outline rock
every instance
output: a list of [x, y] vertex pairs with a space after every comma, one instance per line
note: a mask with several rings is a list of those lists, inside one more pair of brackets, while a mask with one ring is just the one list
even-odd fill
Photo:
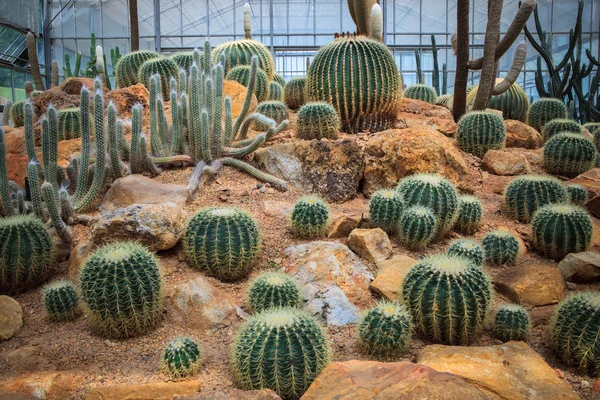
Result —
[[200, 391], [201, 385], [199, 381], [191, 380], [192, 381], [169, 382], [150, 383], [137, 385], [121, 386], [100, 386], [89, 389], [85, 398], [87, 400], [143, 400], [147, 399], [156, 400], [170, 400], [179, 396], [195, 394]]
[[149, 100], [149, 93], [143, 84], [139, 83], [138, 84], [123, 88], [120, 88], [107, 92], [105, 96], [105, 104], [109, 104], [112, 100], [117, 110], [117, 114], [122, 118], [131, 118], [131, 111], [134, 105], [139, 103], [143, 106], [144, 110], [148, 110]]
[[76, 139], [64, 140], [58, 142], [58, 157], [57, 162], [60, 167], [66, 168], [70, 164], [72, 155], [79, 155], [81, 151], [81, 138], [74, 138]]
[[191, 329], [212, 329], [219, 328], [230, 325], [237, 320], [236, 305], [234, 301], [228, 294], [212, 285], [208, 280], [201, 276], [181, 284], [177, 285], [169, 299], [171, 306], [168, 313], [175, 322]]
[[348, 245], [350, 249], [360, 256], [371, 262], [377, 262], [387, 259], [392, 253], [391, 243], [386, 233], [381, 228], [377, 228], [373, 229], [354, 229], [350, 234], [348, 238]]
[[335, 284], [329, 281], [317, 281], [303, 285], [302, 290], [302, 294], [303, 298], [306, 302], [304, 306], [305, 310], [317, 316], [331, 326], [341, 326], [358, 322], [360, 318], [358, 313], [359, 311], [358, 307], [351, 302], [341, 288]]
[[555, 313], [557, 305], [555, 304], [553, 305], [541, 306], [537, 307], [533, 307], [529, 312], [531, 321], [533, 326], [548, 325], [551, 319]]
[[584, 173], [577, 176], [568, 182], [581, 185], [588, 190], [589, 198], [591, 199], [595, 197], [600, 196], [600, 168], [594, 168]]
[[112, 211], [118, 208], [126, 207], [135, 204], [161, 204], [169, 202], [175, 204], [178, 209], [182, 208], [186, 205], [187, 199], [187, 193], [185, 185], [176, 185], [164, 184], [140, 175], [130, 175], [115, 180], [104, 197], [100, 207], [100, 211]]
[[498, 110], [490, 108], [486, 108], [485, 111], [485, 112], [489, 113], [494, 114], [499, 117], [502, 118], [503, 118], [503, 114], [501, 110]]
[[360, 180], [363, 176], [364, 162], [361, 151], [355, 139], [344, 139], [336, 141], [315, 140], [309, 141], [304, 140], [281, 144], [277, 144], [257, 150], [254, 154], [255, 159], [261, 169], [286, 181], [304, 192], [317, 194], [330, 202], [343, 202], [356, 197]]
[[175, 397], [175, 400], [280, 400], [281, 398], [273, 391], [268, 389], [258, 390], [242, 390], [234, 388], [219, 389], [213, 388], [212, 390], [206, 389], [195, 395]]
[[370, 361], [351, 360], [343, 362], [334, 362], [328, 365], [312, 384], [303, 396], [301, 400], [322, 400], [326, 399], [349, 400], [375, 399], [380, 400], [398, 400], [427, 399], [432, 400], [455, 399], [488, 399], [480, 389], [459, 377], [448, 373], [438, 372], [431, 368], [421, 365], [416, 365], [410, 362], [389, 362], [389, 363]]
[[446, 107], [435, 105], [425, 102], [404, 97], [401, 103], [400, 112], [417, 114], [422, 115], [429, 117], [437, 117], [443, 119], [453, 119], [452, 114]]
[[[224, 80], [223, 91], [225, 96], [229, 96], [231, 100], [232, 106], [232, 112], [233, 118], [237, 118], [241, 112], [243, 107], [245, 97], [247, 92], [247, 88], [243, 85], [234, 80]], [[253, 112], [256, 107], [258, 103], [255, 95], [253, 94], [250, 107], [249, 109], [249, 113]]]
[[566, 285], [563, 277], [560, 271], [555, 267], [543, 265], [535, 263], [527, 263], [516, 267], [506, 268], [493, 278], [494, 285], [499, 294], [502, 294], [515, 303], [535, 306], [539, 306], [558, 303], [564, 296], [566, 291]]
[[0, 341], [5, 341], [10, 339], [23, 327], [23, 320], [22, 309], [19, 303], [11, 297], [3, 295], [0, 295]]
[[68, 273], [67, 275], [70, 280], [77, 282], [80, 274], [82, 265], [88, 256], [93, 251], [94, 247], [92, 243], [88, 241], [81, 241], [74, 247], [69, 256]]
[[26, 372], [35, 371], [37, 372], [45, 370], [55, 370], [56, 368], [52, 365], [52, 361], [45, 356], [41, 354], [40, 345], [39, 347], [36, 342], [35, 345], [26, 345], [5, 351], [0, 354], [0, 358], [2, 359], [2, 363], [6, 363], [10, 370], [14, 372]]
[[543, 166], [543, 148], [539, 148], [541, 149], [522, 151], [523, 157], [524, 155], [533, 170], [534, 169], [542, 170]]
[[506, 120], [504, 121], [506, 132], [506, 139], [505, 143], [506, 147], [511, 147], [531, 149], [535, 149], [543, 146], [543, 139], [541, 135], [537, 130], [526, 124], [520, 121], [514, 120]]
[[585, 208], [593, 215], [600, 218], [600, 196], [596, 196], [590, 200], [585, 204]]
[[454, 137], [456, 132], [456, 124], [453, 119], [445, 119], [437, 117], [432, 117], [426, 119], [423, 123], [423, 125], [430, 126], [446, 136], [450, 137]]
[[[0, 382], [0, 393], [8, 394], [33, 396], [38, 399], [40, 398], [48, 400], [62, 400], [72, 398], [79, 385], [84, 381], [85, 377], [81, 375], [76, 375], [72, 373], [63, 371], [59, 372], [43, 372], [37, 371], [34, 373], [12, 377]], [[0, 396], [3, 400], [4, 397]]]
[[511, 149], [503, 149], [501, 150], [488, 150], [485, 154], [482, 160], [482, 167], [491, 173], [497, 175], [520, 175], [530, 173], [531, 169], [525, 156], [521, 153], [517, 151], [511, 151]]
[[476, 385], [491, 399], [520, 400], [579, 399], [566, 381], [559, 378], [553, 368], [546, 363], [542, 357], [523, 342], [510, 342], [502, 345], [478, 347], [469, 347], [434, 345], [426, 346], [422, 351], [418, 359], [418, 364], [428, 366], [440, 372], [448, 372], [461, 377], [470, 383]]
[[138, 204], [108, 212], [101, 213], [96, 219], [91, 228], [92, 241], [96, 246], [101, 244], [118, 241], [134, 239], [138, 242], [146, 246], [152, 251], [160, 251], [169, 249], [175, 246], [185, 231], [185, 212], [174, 203], [167, 202], [163, 204]]
[[69, 108], [75, 108], [80, 106], [80, 94], [78, 93], [75, 95], [67, 94], [57, 87], [54, 88], [41, 92], [32, 99], [32, 104], [34, 108], [34, 112], [35, 118], [39, 118], [46, 113], [49, 105], [53, 105], [58, 110]]
[[266, 216], [278, 218], [283, 219], [287, 219], [294, 205], [287, 202], [279, 201], [263, 201], [262, 206], [263, 212]]
[[402, 286], [404, 278], [417, 261], [413, 258], [403, 255], [395, 255], [390, 259], [381, 261], [377, 263], [379, 270], [376, 278], [371, 283], [369, 288], [383, 298], [392, 301], [398, 301], [401, 299], [402, 291]]
[[600, 280], [600, 253], [589, 251], [587, 252], [573, 253], [569, 254], [558, 264], [558, 268], [566, 281], [581, 283], [595, 282]]
[[26, 152], [24, 136], [24, 128], [15, 128], [6, 133], [5, 134], [6, 162], [8, 175], [8, 179], [13, 181], [23, 188], [24, 186], [25, 178], [27, 175], [27, 170], [28, 158]]
[[362, 219], [362, 215], [355, 217], [346, 215], [342, 215], [338, 217], [331, 223], [328, 234], [328, 238], [343, 238], [347, 237], [351, 232], [359, 226]]
[[60, 84], [59, 89], [66, 93], [71, 95], [75, 95], [79, 96], [82, 88], [84, 86], [90, 90], [90, 92], [93, 92], [94, 85], [94, 81], [92, 78], [76, 77], [69, 77]]
[[364, 155], [365, 160], [364, 177], [362, 184], [362, 192], [368, 197], [378, 189], [394, 187], [402, 177], [418, 173], [439, 173], [445, 176], [455, 183], [461, 190], [472, 192], [477, 188], [481, 179], [480, 172], [470, 166], [455, 145], [452, 140], [430, 127], [426, 126], [414, 126], [407, 129], [393, 129], [380, 132], [365, 144]]

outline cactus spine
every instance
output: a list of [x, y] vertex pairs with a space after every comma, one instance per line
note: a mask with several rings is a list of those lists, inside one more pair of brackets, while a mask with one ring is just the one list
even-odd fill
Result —
[[566, 119], [568, 116], [568, 112], [566, 106], [561, 100], [553, 98], [542, 98], [532, 104], [528, 116], [528, 124], [537, 130], [541, 132], [545, 124], [554, 119]]
[[501, 117], [491, 113], [483, 111], [484, 112], [472, 112], [463, 116], [457, 125], [456, 134], [457, 143], [460, 149], [482, 158], [489, 149], [504, 149], [506, 136], [504, 122]]
[[467, 239], [457, 239], [451, 243], [447, 250], [447, 255], [449, 256], [462, 257], [468, 260], [474, 264], [474, 265], [479, 267], [483, 266], [485, 259], [486, 259], [484, 247], [476, 241]]
[[359, 335], [361, 343], [368, 353], [380, 359], [387, 360], [393, 360], [406, 351], [412, 334], [412, 319], [410, 314], [404, 305], [399, 304], [386, 301], [381, 301], [374, 307], [366, 312], [359, 324]]
[[337, 139], [340, 128], [340, 121], [336, 111], [330, 104], [323, 102], [311, 102], [302, 106], [299, 111], [297, 117], [297, 124], [296, 137], [304, 140], [321, 139]]
[[406, 247], [412, 250], [420, 249], [428, 245], [434, 237], [438, 220], [430, 208], [420, 206], [411, 206], [402, 213], [399, 221], [398, 228], [401, 243]]
[[589, 198], [587, 189], [580, 185], [576, 184], [570, 184], [565, 186], [568, 193], [569, 199], [572, 204], [579, 205], [583, 205], [587, 202]]
[[475, 233], [479, 228], [483, 214], [483, 207], [480, 199], [474, 196], [467, 195], [459, 196], [459, 207], [458, 216], [455, 225], [455, 229], [462, 233], [470, 235]]
[[553, 174], [569, 177], [574, 177], [591, 169], [596, 165], [599, 157], [593, 142], [583, 135], [575, 133], [562, 133], [554, 136], [544, 144], [543, 156], [544, 164], [547, 171]]
[[506, 188], [504, 194], [504, 206], [506, 213], [509, 217], [525, 223], [529, 222], [536, 210], [544, 205], [552, 203], [564, 203], [568, 201], [568, 194], [564, 186], [560, 181], [552, 177], [543, 175], [523, 175], [512, 180]]
[[513, 341], [524, 341], [529, 333], [531, 325], [528, 312], [522, 306], [514, 304], [508, 304], [500, 307], [495, 316], [493, 331], [493, 335], [500, 340], [504, 342]]
[[297, 308], [301, 306], [303, 301], [300, 287], [294, 278], [281, 272], [265, 272], [256, 277], [249, 283], [247, 293], [249, 307], [255, 312], [260, 312], [272, 308], [288, 307]]
[[437, 93], [434, 87], [422, 84], [417, 84], [407, 88], [404, 93], [404, 96], [407, 98], [418, 100], [432, 104], [436, 104], [437, 98]]
[[305, 95], [306, 77], [294, 77], [287, 82], [284, 87], [284, 101], [290, 109], [295, 110], [301, 107], [305, 102]]
[[54, 281], [44, 287], [43, 292], [43, 301], [46, 312], [50, 320], [57, 322], [74, 320], [79, 314], [81, 310], [80, 308], [79, 299], [76, 288], [71, 282], [64, 280], [60, 281]]
[[545, 143], [554, 136], [560, 133], [569, 133], [582, 134], [582, 127], [576, 121], [568, 119], [553, 119], [545, 124], [541, 132]]
[[294, 235], [300, 238], [314, 238], [322, 236], [326, 233], [329, 223], [329, 207], [322, 199], [316, 196], [307, 196], [297, 201], [294, 206], [290, 214], [291, 229]]
[[484, 248], [486, 257], [486, 261], [494, 265], [514, 265], [516, 262], [522, 251], [520, 241], [511, 233], [505, 230], [500, 229], [486, 233], [482, 240], [482, 244]]
[[200, 346], [191, 339], [187, 337], [183, 337], [174, 339], [169, 343], [164, 352], [161, 361], [161, 370], [167, 375], [173, 378], [182, 378], [192, 376], [198, 373], [204, 359], [203, 355], [203, 351]]
[[402, 199], [399, 193], [393, 190], [382, 189], [375, 192], [371, 197], [369, 204], [369, 214], [371, 221], [375, 227], [379, 227], [389, 234], [395, 233], [398, 229], [398, 225], [404, 206]]

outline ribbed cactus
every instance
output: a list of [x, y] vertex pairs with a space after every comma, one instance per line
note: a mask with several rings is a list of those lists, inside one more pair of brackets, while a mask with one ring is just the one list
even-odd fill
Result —
[[14, 103], [10, 109], [10, 116], [12, 120], [15, 127], [20, 127], [24, 126], [24, 101], [19, 101]]
[[203, 349], [191, 339], [187, 337], [180, 337], [172, 340], [167, 346], [161, 358], [161, 370], [167, 375], [173, 378], [183, 378], [192, 376], [198, 373], [204, 360]]
[[11, 191], [9, 186], [10, 184], [8, 176], [6, 140], [3, 127], [0, 127], [0, 202], [2, 206], [0, 210], [2, 216], [9, 217], [15, 214], [15, 211], [11, 199]]
[[306, 140], [321, 139], [337, 139], [340, 128], [340, 121], [337, 113], [333, 107], [328, 103], [322, 102], [311, 102], [301, 106], [297, 116], [296, 125], [297, 123], [296, 134], [297, 138]]
[[396, 189], [402, 196], [406, 206], [420, 205], [425, 207], [429, 207], [437, 218], [435, 236], [441, 237], [447, 233], [453, 226], [457, 218], [459, 209], [458, 194], [454, 184], [442, 176], [437, 174], [416, 174], [402, 179], [399, 183]]
[[55, 252], [52, 238], [41, 220], [31, 215], [19, 215], [0, 219], [0, 241], [3, 245], [0, 254], [0, 293], [19, 292], [37, 285], [45, 280], [55, 264]]
[[588, 192], [586, 188], [580, 185], [576, 184], [568, 184], [565, 186], [567, 191], [569, 199], [572, 204], [579, 205], [584, 205], [588, 201], [589, 197]]
[[533, 217], [532, 224], [532, 235], [534, 247], [539, 251], [546, 256], [556, 260], [560, 260], [570, 253], [576, 253], [586, 251], [590, 246], [593, 234], [593, 226], [590, 216], [586, 210], [579, 206], [568, 204], [549, 204], [537, 210]]
[[459, 232], [470, 235], [475, 233], [479, 228], [483, 214], [483, 207], [480, 199], [474, 196], [468, 195], [459, 196], [459, 208], [458, 215], [454, 227]]
[[436, 228], [438, 220], [430, 208], [421, 206], [412, 206], [403, 211], [400, 217], [398, 225], [398, 231], [401, 243], [406, 247], [412, 250], [417, 250], [426, 246], [432, 241], [435, 236]]
[[152, 51], [135, 51], [137, 52], [132, 52], [121, 57], [114, 69], [117, 85], [120, 88], [131, 86], [140, 83], [138, 76], [139, 71], [142, 65], [147, 61], [151, 59], [160, 57], [160, 55]]
[[596, 375], [600, 369], [600, 293], [588, 291], [578, 293], [563, 300], [558, 307], [550, 325], [553, 345], [559, 358], [566, 363], [588, 374]]
[[104, 336], [113, 337], [133, 337], [144, 333], [155, 327], [161, 320], [163, 312], [163, 283], [158, 262], [155, 256], [144, 247], [138, 244], [123, 242], [115, 242], [103, 246], [94, 251], [83, 264], [80, 277], [80, 281], [82, 296], [87, 306], [87, 318], [94, 329]]
[[[259, 103], [265, 101], [268, 96], [269, 84], [268, 75], [262, 69], [258, 69], [256, 75], [255, 92], [257, 99]], [[247, 87], [249, 83], [250, 77], [250, 70], [252, 68], [248, 65], [241, 65], [231, 69], [227, 74], [226, 77], [227, 80], [234, 80], [243, 85]]]
[[185, 70], [187, 74], [188, 73], [190, 72], [190, 69], [194, 61], [193, 56], [193, 52], [189, 51], [191, 52], [187, 52], [177, 53], [170, 57], [171, 59], [179, 68]]
[[10, 111], [12, 107], [12, 103], [13, 104], [11, 100], [7, 100], [4, 106], [2, 116], [2, 125], [0, 126], [7, 126], [9, 125], [10, 117]]
[[516, 262], [522, 251], [519, 239], [509, 232], [505, 230], [500, 229], [486, 233], [482, 239], [482, 244], [484, 248], [486, 257], [486, 261], [493, 265], [514, 265]]
[[361, 344], [369, 354], [383, 360], [391, 360], [395, 359], [407, 350], [409, 341], [412, 335], [412, 318], [405, 306], [398, 303], [386, 301], [380, 301], [377, 305], [367, 311], [362, 318], [358, 326], [358, 330]]
[[457, 143], [460, 149], [482, 158], [488, 150], [504, 148], [506, 136], [504, 121], [497, 115], [489, 112], [481, 111], [469, 113], [463, 116], [457, 125], [456, 132], [456, 137]]
[[411, 99], [418, 100], [432, 104], [436, 104], [437, 98], [437, 94], [436, 89], [432, 87], [424, 84], [416, 84], [407, 88], [404, 92], [404, 96]]
[[566, 106], [561, 100], [553, 98], [541, 98], [533, 103], [530, 108], [528, 116], [528, 124], [537, 130], [541, 132], [545, 124], [554, 119], [566, 119], [568, 116], [568, 111]]
[[375, 192], [371, 197], [369, 204], [369, 213], [370, 219], [373, 225], [382, 229], [389, 234], [393, 234], [397, 231], [400, 218], [404, 208], [404, 206], [401, 195], [397, 191], [384, 189], [382, 189]]
[[72, 139], [80, 137], [80, 127], [79, 112], [79, 108], [70, 108], [66, 109], [58, 110], [59, 135], [59, 141]]
[[159, 75], [161, 91], [163, 100], [167, 101], [169, 98], [170, 89], [169, 82], [172, 77], [178, 79], [179, 75], [179, 68], [171, 59], [164, 57], [160, 57], [156, 58], [152, 58], [143, 63], [139, 69], [138, 76], [138, 81], [144, 85], [149, 91], [150, 87], [150, 78], [155, 75]]
[[[530, 106], [529, 98], [525, 92], [517, 83], [513, 83], [507, 91], [498, 95], [493, 95], [491, 96], [488, 108], [502, 111], [504, 119], [519, 120], [517, 121], [526, 122]], [[472, 105], [475, 101], [479, 86], [474, 86], [469, 92], [467, 96], [467, 105]], [[496, 79], [496, 84], [502, 83], [503, 79]]]
[[412, 314], [414, 324], [418, 332], [433, 342], [453, 345], [466, 344], [473, 340], [483, 328], [484, 322], [492, 302], [493, 291], [489, 278], [483, 269], [477, 267], [472, 263], [463, 258], [444, 255], [427, 256], [413, 266], [404, 279], [402, 290], [402, 298]]
[[452, 111], [453, 95], [449, 94], [443, 94], [445, 95], [438, 96], [435, 104], [438, 105], [444, 106], [450, 110]]
[[500, 307], [496, 313], [494, 321], [493, 334], [495, 337], [504, 342], [515, 341], [524, 341], [529, 333], [531, 326], [528, 313], [523, 306], [512, 304], [508, 304]]
[[596, 165], [598, 158], [598, 153], [593, 142], [585, 136], [575, 133], [562, 133], [554, 136], [545, 143], [543, 150], [543, 154], [544, 166], [548, 172], [557, 175], [568, 177], [574, 177], [591, 169]]
[[271, 308], [288, 307], [296, 308], [301, 306], [303, 302], [300, 286], [294, 278], [282, 272], [264, 272], [259, 275], [250, 282], [247, 289], [248, 305], [255, 312], [260, 312]]
[[231, 367], [238, 386], [245, 390], [272, 389], [282, 398], [288, 400], [296, 400], [300, 398], [319, 374], [330, 363], [331, 351], [324, 330], [316, 319], [305, 312], [290, 308], [278, 308], [265, 311], [252, 317], [242, 325], [232, 346]]
[[43, 288], [42, 296], [45, 310], [50, 320], [57, 322], [64, 321], [69, 321], [75, 319], [81, 311], [79, 301], [79, 297], [75, 285], [69, 281], [63, 280], [58, 280], [50, 283]]
[[286, 85], [286, 82], [284, 77], [280, 74], [276, 72], [273, 77], [273, 81], [277, 82], [283, 89]]
[[554, 119], [547, 122], [543, 127], [541, 132], [545, 142], [552, 138], [554, 136], [560, 133], [567, 133], [582, 134], [582, 127], [576, 121], [568, 119]]
[[600, 153], [600, 122], [591, 122], [584, 124], [584, 126], [583, 127], [587, 129], [592, 135], [594, 139], [594, 143], [596, 147], [598, 152]]
[[269, 82], [267, 93], [268, 91], [267, 99], [270, 100], [279, 101], [283, 101], [283, 87], [277, 82], [273, 81]]
[[447, 250], [447, 255], [450, 256], [463, 257], [470, 261], [476, 266], [480, 267], [483, 266], [485, 259], [486, 259], [484, 247], [476, 241], [467, 239], [458, 239], [451, 242]]
[[562, 182], [550, 176], [542, 175], [525, 175], [513, 179], [506, 188], [504, 192], [504, 206], [507, 216], [521, 222], [529, 222], [536, 210], [544, 205], [554, 203], [563, 203], [568, 201], [568, 194]]
[[290, 214], [290, 224], [292, 233], [297, 237], [302, 238], [314, 238], [322, 236], [326, 233], [329, 222], [329, 208], [326, 202], [317, 196], [308, 196], [300, 199], [295, 203]]
[[37, 41], [35, 37], [32, 32], [28, 32], [26, 37], [26, 41], [28, 54], [28, 59], [30, 66], [31, 73], [36, 86], [36, 90], [41, 91], [45, 90], [40, 70], [38, 58], [37, 45]]
[[[289, 111], [287, 107], [283, 102], [275, 100], [270, 101], [265, 101], [259, 104], [256, 109], [255, 112], [263, 115], [273, 120], [278, 124], [284, 121], [289, 119]], [[254, 122], [254, 127], [258, 130], [267, 130], [270, 126], [270, 124], [258, 120]]]
[[209, 275], [225, 281], [237, 280], [246, 276], [250, 271], [261, 250], [261, 240], [258, 226], [250, 214], [234, 208], [205, 208], [196, 213], [187, 224], [183, 240], [183, 244], [189, 259], [193, 266]]
[[289, 108], [293, 110], [300, 108], [305, 102], [305, 97], [306, 77], [302, 76], [303, 77], [296, 77], [292, 78], [285, 84], [284, 89], [284, 101]]

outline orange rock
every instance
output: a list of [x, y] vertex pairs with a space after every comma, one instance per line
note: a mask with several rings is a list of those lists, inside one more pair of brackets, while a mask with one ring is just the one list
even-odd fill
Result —
[[541, 147], [543, 144], [543, 140], [541, 134], [535, 129], [520, 121], [514, 120], [505, 120], [504, 122], [506, 130], [506, 147], [512, 147], [534, 149]]
[[394, 255], [392, 258], [378, 262], [377, 265], [379, 269], [376, 279], [370, 283], [369, 288], [374, 292], [378, 294], [383, 298], [392, 301], [399, 301], [401, 298], [403, 281], [405, 277], [418, 260], [404, 255]]
[[43, 393], [44, 399], [51, 400], [61, 400], [71, 398], [77, 388], [83, 381], [84, 377], [79, 375], [75, 375], [69, 372], [38, 372], [32, 374], [19, 376], [0, 381], [0, 393], [9, 394], [16, 394], [34, 396], [37, 398]]
[[[133, 106], [139, 103], [144, 107], [144, 111], [148, 109], [149, 99], [149, 93], [143, 84], [137, 84], [129, 87], [116, 89], [108, 92], [105, 97], [105, 103], [107, 104], [111, 101], [114, 103], [117, 110], [117, 114], [120, 118], [129, 117], [131, 116], [131, 110]], [[148, 114], [143, 117], [146, 118]]]
[[429, 117], [437, 117], [445, 119], [453, 119], [452, 114], [449, 109], [443, 106], [435, 105], [425, 102], [417, 100], [407, 98], [403, 98], [401, 103], [400, 112], [410, 113], [423, 115]]
[[123, 386], [101, 386], [90, 389], [85, 398], [87, 400], [138, 400], [144, 399], [163, 400], [171, 400], [179, 396], [194, 394], [200, 391], [201, 386], [199, 381], [191, 380], [193, 381], [169, 382], [150, 383], [146, 384]]
[[76, 154], [80, 154], [81, 150], [81, 138], [74, 139], [66, 140], [58, 142], [58, 165], [64, 168], [69, 165], [71, 160], [71, 156]]
[[75, 95], [80, 95], [81, 90], [83, 86], [84, 86], [91, 90], [94, 88], [94, 81], [92, 78], [78, 77], [70, 77], [63, 81], [59, 87], [62, 91], [68, 94]]
[[[243, 107], [245, 97], [247, 92], [247, 88], [236, 81], [230, 80], [225, 80], [223, 87], [224, 96], [230, 96], [232, 103], [232, 114], [235, 119], [241, 112]], [[258, 103], [255, 95], [253, 95], [249, 112], [253, 112]]]
[[497, 292], [517, 303], [535, 306], [539, 306], [558, 303], [564, 297], [567, 287], [564, 279], [559, 269], [552, 266], [532, 263], [504, 269], [492, 279]]

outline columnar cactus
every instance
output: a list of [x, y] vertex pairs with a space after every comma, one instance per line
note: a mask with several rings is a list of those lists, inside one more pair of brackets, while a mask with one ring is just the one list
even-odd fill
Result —
[[369, 204], [369, 213], [370, 219], [373, 225], [382, 229], [389, 234], [393, 234], [397, 231], [400, 218], [404, 208], [404, 205], [401, 196], [398, 192], [393, 190], [382, 189], [375, 192], [371, 197]]
[[322, 236], [326, 233], [329, 223], [329, 207], [322, 199], [316, 196], [307, 196], [300, 199], [295, 203], [290, 215], [290, 225], [293, 234], [300, 238], [314, 238]]
[[43, 288], [43, 301], [46, 312], [50, 320], [57, 322], [73, 320], [78, 316], [81, 310], [80, 308], [79, 299], [75, 285], [69, 281], [63, 280], [51, 282]]
[[72, 139], [80, 137], [80, 127], [79, 108], [69, 108], [67, 109], [63, 109], [58, 111], [59, 134], [59, 141]]
[[400, 217], [398, 225], [398, 231], [401, 243], [406, 247], [412, 250], [420, 249], [428, 245], [435, 236], [436, 228], [438, 224], [438, 219], [430, 208], [421, 206], [412, 206], [403, 211]]
[[270, 81], [268, 87], [268, 94], [267, 96], [268, 100], [277, 101], [283, 101], [283, 88], [278, 82], [272, 81]]
[[9, 125], [10, 117], [10, 111], [12, 107], [12, 103], [13, 104], [11, 100], [7, 100], [4, 106], [2, 116], [2, 125], [0, 126], [7, 126]]
[[158, 263], [156, 257], [144, 247], [138, 244], [117, 242], [105, 245], [94, 251], [83, 264], [80, 277], [81, 290], [83, 299], [87, 305], [86, 309], [88, 320], [94, 329], [104, 336], [113, 337], [132, 337], [144, 333], [153, 328], [160, 322], [163, 312], [163, 283]]
[[160, 78], [162, 96], [165, 101], [169, 100], [170, 87], [169, 84], [171, 78], [173, 77], [177, 79], [179, 75], [179, 68], [171, 59], [164, 57], [159, 57], [155, 58], [152, 58], [144, 62], [139, 69], [138, 76], [138, 81], [144, 85], [149, 91], [150, 87], [150, 78], [157, 74]]
[[312, 102], [303, 105], [298, 112], [296, 123], [297, 124], [296, 135], [297, 138], [306, 140], [321, 139], [337, 139], [340, 126], [340, 121], [337, 113], [333, 107], [328, 103], [322, 102]]
[[[502, 111], [504, 119], [519, 120], [517, 121], [526, 122], [530, 106], [529, 98], [525, 92], [517, 83], [513, 83], [507, 91], [501, 94], [493, 95], [490, 99], [488, 108]], [[474, 86], [469, 92], [467, 99], [467, 105], [472, 105], [474, 102], [477, 95], [478, 86]], [[503, 79], [496, 79], [496, 84], [502, 83]]]
[[524, 341], [530, 331], [531, 325], [528, 312], [522, 306], [514, 304], [508, 304], [500, 307], [496, 313], [494, 322], [493, 335], [500, 340], [504, 342], [513, 341]]
[[259, 275], [250, 282], [247, 289], [248, 305], [255, 312], [260, 312], [271, 308], [288, 307], [296, 308], [301, 306], [303, 301], [300, 286], [293, 277], [281, 272], [264, 272]]
[[314, 317], [305, 312], [290, 308], [270, 309], [252, 317], [242, 325], [232, 346], [231, 366], [237, 383], [240, 388], [246, 390], [271, 389], [284, 399], [295, 400], [299, 399], [318, 375], [330, 363], [331, 351], [324, 330]]
[[380, 359], [387, 360], [392, 360], [396, 358], [407, 350], [409, 341], [412, 335], [412, 319], [410, 314], [404, 305], [397, 303], [386, 301], [382, 301], [366, 312], [360, 321], [358, 329], [361, 343], [368, 353]]
[[456, 230], [462, 233], [471, 235], [475, 233], [479, 228], [483, 214], [483, 207], [480, 199], [474, 196], [468, 195], [459, 196], [459, 207], [458, 216], [454, 226]]
[[531, 105], [528, 116], [528, 124], [537, 130], [541, 132], [545, 124], [554, 119], [566, 119], [568, 116], [568, 111], [566, 106], [561, 100], [553, 98], [543, 98], [536, 101]]
[[487, 262], [494, 265], [514, 265], [516, 262], [522, 251], [520, 241], [511, 233], [505, 230], [499, 229], [500, 230], [491, 231], [485, 234], [482, 240], [482, 244], [484, 248]]
[[436, 89], [432, 87], [424, 84], [418, 84], [408, 87], [404, 92], [404, 96], [407, 98], [418, 100], [432, 104], [436, 104], [437, 98], [437, 94]]
[[485, 318], [491, 306], [493, 291], [489, 278], [483, 269], [479, 268], [464, 258], [444, 255], [427, 256], [413, 266], [404, 279], [402, 290], [402, 295], [404, 302], [410, 310], [417, 331], [428, 339], [438, 343], [453, 345], [466, 344], [473, 340], [483, 328]]
[[185, 70], [187, 74], [188, 73], [190, 72], [190, 69], [194, 61], [193, 56], [193, 52], [189, 51], [191, 52], [185, 52], [177, 53], [170, 57], [173, 62], [181, 69]]
[[577, 205], [584, 205], [588, 201], [589, 197], [587, 189], [580, 185], [576, 184], [569, 184], [565, 186], [571, 203]]
[[183, 378], [192, 376], [198, 373], [204, 360], [203, 349], [189, 337], [174, 338], [167, 346], [161, 359], [161, 370], [167, 375], [173, 378]]
[[488, 112], [472, 112], [465, 115], [460, 119], [456, 129], [456, 138], [459, 148], [482, 158], [489, 149], [501, 149], [505, 147], [506, 132], [505, 131], [504, 121], [498, 115]]
[[287, 82], [284, 87], [284, 101], [290, 109], [295, 110], [301, 107], [305, 102], [305, 95], [306, 77], [294, 77]]
[[593, 232], [593, 225], [589, 214], [582, 207], [568, 204], [549, 204], [537, 210], [532, 221], [532, 233], [533, 243], [536, 249], [546, 256], [556, 260], [560, 260], [570, 253], [576, 253], [586, 251], [589, 247], [591, 243]]
[[575, 367], [579, 370], [592, 375], [596, 375], [600, 369], [600, 327], [599, 323], [600, 309], [600, 294], [596, 292], [580, 292], [567, 298], [560, 303], [550, 325], [550, 330], [554, 347], [560, 359], [566, 363]]
[[[259, 103], [264, 101], [268, 98], [269, 82], [268, 75], [262, 70], [258, 68], [256, 75], [255, 92], [257, 99]], [[234, 80], [243, 85], [247, 87], [249, 83], [250, 79], [250, 73], [251, 67], [248, 65], [240, 65], [233, 68], [227, 73], [226, 78], [228, 80]]]
[[554, 136], [560, 133], [567, 133], [582, 134], [582, 127], [576, 121], [568, 119], [553, 119], [545, 124], [542, 129], [542, 135], [545, 143]]
[[525, 175], [513, 179], [506, 188], [504, 194], [504, 206], [507, 216], [525, 223], [529, 222], [536, 210], [544, 205], [554, 203], [564, 203], [568, 201], [568, 194], [562, 182], [552, 177], [544, 175]]
[[246, 276], [250, 272], [253, 262], [257, 259], [261, 249], [261, 240], [258, 225], [249, 213], [233, 208], [206, 208], [199, 211], [191, 218], [187, 224], [183, 240], [184, 247], [189, 259], [193, 266], [209, 275], [225, 281], [236, 280]]
[[457, 239], [450, 244], [447, 250], [447, 255], [450, 256], [463, 257], [470, 261], [475, 265], [479, 267], [483, 266], [485, 259], [486, 259], [484, 247], [476, 241], [467, 239]]
[[160, 55], [152, 51], [135, 51], [137, 52], [132, 52], [121, 57], [114, 69], [117, 85], [120, 88], [131, 86], [140, 83], [138, 76], [139, 71], [142, 65], [147, 61], [151, 59], [160, 57]]
[[569, 177], [574, 177], [592, 168], [596, 165], [598, 158], [598, 154], [592, 141], [586, 137], [580, 134], [570, 133], [562, 133], [554, 136], [544, 144], [543, 154], [544, 166], [549, 173]]
[[[287, 107], [283, 102], [274, 100], [272, 101], [265, 101], [259, 104], [256, 109], [255, 112], [259, 113], [265, 116], [279, 124], [284, 121], [289, 119], [289, 111]], [[254, 126], [259, 130], [265, 130], [269, 128], [271, 124], [267, 124], [258, 120], [254, 122]]]
[[14, 103], [10, 109], [10, 116], [12, 120], [15, 127], [20, 127], [24, 126], [24, 101], [19, 101]]

